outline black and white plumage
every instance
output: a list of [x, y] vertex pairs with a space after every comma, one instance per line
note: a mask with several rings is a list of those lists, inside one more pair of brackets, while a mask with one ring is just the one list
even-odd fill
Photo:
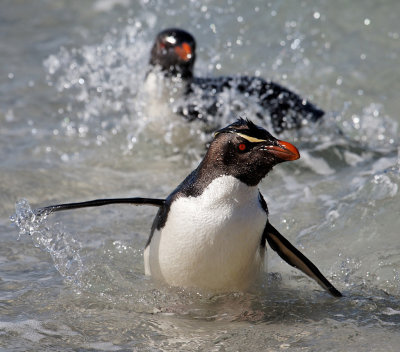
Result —
[[38, 209], [37, 213], [116, 203], [146, 204], [159, 207], [144, 253], [145, 273], [152, 276], [154, 280], [174, 286], [201, 289], [217, 292], [240, 291], [248, 289], [259, 277], [262, 270], [267, 243], [289, 264], [299, 269], [313, 279], [333, 296], [340, 297], [341, 293], [324, 277], [314, 264], [301, 253], [269, 223], [267, 205], [257, 186], [273, 167], [279, 163], [298, 159], [300, 155], [296, 147], [289, 143], [277, 139], [264, 129], [247, 120], [240, 119], [234, 123], [216, 132], [215, 136], [199, 166], [165, 199], [136, 198], [111, 199], [59, 205]]
[[[279, 133], [286, 129], [298, 128], [305, 124], [319, 120], [325, 113], [308, 101], [286, 88], [278, 84], [259, 77], [239, 76], [229, 76], [209, 78], [194, 77], [193, 72], [196, 56], [196, 42], [191, 34], [181, 29], [171, 28], [160, 31], [151, 50], [150, 69], [147, 75], [145, 84], [147, 92], [154, 95], [155, 90], [159, 91], [161, 85], [166, 85], [167, 99], [172, 95], [172, 100], [180, 100], [175, 109], [188, 120], [202, 120], [216, 126], [221, 115], [226, 111], [226, 102], [223, 97], [223, 93], [228, 91], [240, 96], [245, 100], [254, 102], [260, 109], [258, 117], [263, 118], [265, 114], [270, 116], [270, 121], [274, 132]], [[243, 108], [242, 104], [230, 104], [229, 109], [233, 110], [232, 114], [237, 116]], [[155, 77], [161, 73], [164, 83]], [[159, 96], [151, 104], [157, 104], [156, 100], [160, 101]]]
[[298, 150], [289, 143], [277, 140], [265, 130], [248, 121], [241, 119], [236, 122], [218, 131], [201, 163], [171, 194], [160, 209], [154, 221], [151, 234], [145, 250], [145, 272], [157, 280], [176, 286], [201, 288], [216, 291], [225, 291], [246, 290], [258, 277], [262, 269], [266, 242], [286, 261], [314, 279], [334, 296], [341, 295], [308, 259], [295, 248], [269, 223], [267, 205], [257, 186], [270, 170], [278, 163], [299, 158]]

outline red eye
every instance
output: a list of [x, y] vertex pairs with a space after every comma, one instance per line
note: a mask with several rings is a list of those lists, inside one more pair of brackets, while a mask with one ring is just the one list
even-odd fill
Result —
[[243, 143], [241, 143], [241, 145], [240, 143], [238, 147], [240, 151], [242, 151], [246, 150], [246, 145]]

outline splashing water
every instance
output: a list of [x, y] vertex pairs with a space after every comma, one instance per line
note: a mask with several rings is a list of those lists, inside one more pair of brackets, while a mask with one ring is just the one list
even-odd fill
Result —
[[142, 88], [148, 68], [148, 57], [150, 50], [150, 45], [143, 30], [143, 23], [137, 20], [133, 24], [107, 34], [99, 45], [88, 45], [68, 50], [62, 47], [57, 54], [50, 55], [43, 64], [47, 72], [47, 81], [50, 86], [54, 86], [58, 92], [68, 96], [69, 100], [64, 107], [58, 109], [57, 117], [62, 119], [61, 128], [58, 132], [70, 137], [77, 136], [90, 144], [93, 139], [97, 145], [108, 144], [112, 138], [124, 138], [121, 148], [126, 154], [137, 152], [139, 143], [145, 143], [168, 155], [175, 154], [184, 150], [193, 159], [199, 159], [199, 149], [209, 138], [196, 123], [190, 124], [183, 123], [183, 118], [175, 114], [174, 104], [180, 103], [174, 100], [172, 92], [168, 100], [171, 104], [162, 105], [155, 113], [149, 114], [149, 109], [155, 104], [154, 97], [149, 97]]
[[[214, 2], [99, 0], [92, 2], [59, 2], [0, 2], [1, 12], [8, 21], [0, 21], [3, 61], [0, 86], [0, 120], [1, 200], [0, 237], [0, 345], [11, 350], [38, 349], [51, 345], [63, 350], [185, 350], [390, 351], [397, 352], [400, 341], [400, 272], [398, 230], [400, 171], [398, 100], [399, 82], [398, 60], [400, 56], [398, 22], [399, 2], [390, 0], [377, 7], [373, 0], [335, 3], [327, 0], [310, 2]], [[303, 157], [295, 163], [278, 167], [260, 186], [270, 208], [271, 221], [323, 271], [346, 294], [342, 300], [332, 300], [269, 250], [269, 268], [277, 278], [255, 294], [238, 294], [213, 297], [155, 286], [143, 272], [143, 249], [154, 214], [146, 209], [112, 208], [82, 212], [55, 225], [47, 214], [37, 215], [26, 201], [18, 201], [12, 223], [19, 227], [19, 243], [14, 229], [9, 229], [8, 217], [17, 198], [27, 194], [32, 202], [79, 200], [113, 196], [166, 196], [192, 170], [203, 154], [208, 135], [202, 136], [197, 126], [158, 111], [153, 118], [146, 113], [146, 98], [140, 88], [146, 72], [150, 47], [156, 32], [173, 24], [194, 33], [199, 46], [195, 74], [200, 77], [239, 74], [270, 78], [308, 98], [326, 111], [323, 123], [297, 133], [292, 131], [282, 136], [298, 146]], [[232, 92], [223, 92], [220, 103], [243, 104]], [[258, 112], [249, 101], [246, 117], [253, 118]], [[229, 123], [229, 108], [223, 113], [221, 124]], [[42, 259], [49, 256], [59, 272]], [[60, 285], [60, 275], [68, 285]], [[32, 243], [45, 253], [33, 249]]]
[[[239, 81], [231, 82], [232, 88], [223, 90], [215, 103], [212, 93], [206, 96], [202, 90], [195, 86], [191, 98], [176, 98], [173, 91], [179, 88], [179, 82], [175, 82], [173, 87], [166, 87], [168, 104], [163, 108], [150, 109], [155, 105], [159, 105], [160, 96], [148, 97], [142, 88], [148, 68], [150, 48], [148, 34], [144, 30], [144, 24], [136, 19], [134, 24], [113, 30], [105, 36], [99, 45], [87, 45], [71, 49], [61, 48], [59, 52], [48, 57], [43, 64], [47, 72], [47, 81], [50, 86], [54, 86], [58, 92], [67, 95], [74, 103], [68, 102], [65, 107], [58, 110], [58, 118], [62, 118], [62, 129], [65, 135], [87, 138], [89, 134], [97, 134], [96, 144], [107, 143], [114, 135], [123, 135], [128, 143], [121, 147], [127, 152], [135, 150], [140, 142], [164, 143], [167, 151], [175, 153], [185, 151], [199, 158], [197, 149], [209, 140], [211, 132], [236, 120], [240, 110], [243, 116], [258, 121], [263, 117], [263, 125], [272, 131], [272, 126], [265, 110], [257, 104], [255, 99], [243, 96], [237, 88]], [[184, 99], [186, 105], [198, 106], [198, 101], [204, 101], [206, 106], [211, 106], [216, 103], [220, 107], [218, 117], [208, 115], [204, 118], [208, 123], [198, 122], [186, 123], [183, 117], [177, 114], [178, 107], [182, 105]], [[287, 24], [287, 41], [292, 42], [291, 49], [297, 54], [291, 58], [293, 63], [305, 61], [301, 48], [301, 35], [292, 24]], [[202, 72], [206, 76], [214, 76], [209, 72]], [[287, 53], [282, 51], [282, 56], [288, 59]], [[232, 50], [230, 45], [226, 48], [228, 53]], [[258, 71], [253, 75], [260, 76]], [[200, 61], [196, 66], [202, 65]], [[272, 68], [277, 69], [273, 63]]]
[[11, 221], [15, 223], [19, 230], [18, 239], [22, 236], [30, 236], [35, 246], [49, 253], [54, 263], [55, 267], [66, 281], [78, 290], [82, 288], [82, 277], [84, 270], [84, 265], [80, 255], [81, 244], [73, 238], [68, 233], [61, 230], [60, 226], [49, 226], [46, 221], [49, 214], [45, 213], [38, 215], [32, 210], [27, 200], [23, 199], [16, 202], [16, 214], [11, 217]]

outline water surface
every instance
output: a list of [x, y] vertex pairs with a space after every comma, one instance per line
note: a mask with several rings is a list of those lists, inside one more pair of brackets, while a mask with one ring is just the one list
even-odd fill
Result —
[[[399, 145], [400, 77], [398, 66], [400, 51], [399, 1], [284, 1], [216, 2], [99, 0], [82, 2], [44, 1], [2, 1], [0, 5], [0, 167], [0, 347], [6, 350], [106, 351], [139, 350], [279, 351], [397, 351], [400, 343]], [[165, 197], [198, 164], [210, 135], [167, 114], [147, 117], [141, 87], [153, 38], [158, 31], [173, 24], [194, 33], [199, 47], [196, 67], [197, 75], [250, 74], [271, 78], [311, 99], [327, 112], [324, 122], [300, 132], [290, 131], [279, 137], [296, 143], [303, 157], [298, 162], [279, 165], [260, 185], [271, 212], [270, 220], [291, 242], [301, 249], [346, 296], [335, 300], [269, 250], [269, 275], [264, 286], [248, 294], [211, 295], [156, 286], [144, 274], [142, 257], [155, 209], [143, 207], [115, 206], [49, 215], [47, 219], [33, 219], [29, 209], [54, 203], [123, 196]], [[20, 229], [8, 218], [18, 211]], [[250, 107], [246, 114], [252, 118], [256, 111]]]

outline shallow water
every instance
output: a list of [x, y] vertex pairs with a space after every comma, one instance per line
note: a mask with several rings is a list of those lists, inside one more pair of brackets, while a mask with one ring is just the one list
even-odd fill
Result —
[[[7, 350], [121, 350], [300, 351], [397, 351], [400, 343], [400, 283], [399, 200], [400, 168], [399, 148], [400, 74], [398, 67], [400, 51], [399, 1], [284, 1], [216, 2], [99, 0], [91, 2], [43, 1], [30, 2], [2, 1], [0, 5], [0, 168], [0, 348]], [[269, 250], [269, 272], [264, 286], [246, 294], [212, 295], [156, 286], [144, 274], [142, 254], [155, 210], [144, 207], [116, 206], [54, 214], [33, 220], [29, 209], [56, 203], [108, 197], [129, 196], [164, 197], [198, 164], [210, 135], [166, 113], [153, 117], [145, 115], [146, 100], [140, 90], [152, 41], [156, 32], [172, 25], [186, 28], [197, 37], [198, 47], [197, 75], [218, 75], [238, 72], [272, 78], [311, 99], [327, 112], [324, 122], [300, 132], [288, 131], [281, 137], [297, 144], [303, 157], [294, 163], [281, 164], [262, 182], [261, 189], [269, 205], [271, 222], [321, 269], [346, 297], [335, 300]], [[257, 111], [250, 106], [246, 116], [253, 117]]]

